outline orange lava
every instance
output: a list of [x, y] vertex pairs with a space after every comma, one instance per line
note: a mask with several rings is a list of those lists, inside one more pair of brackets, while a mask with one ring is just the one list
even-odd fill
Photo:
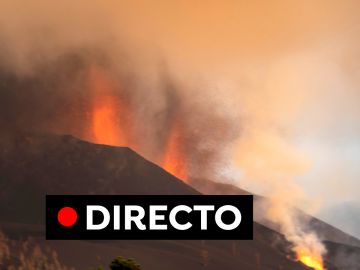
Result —
[[[102, 69], [96, 66], [92, 66], [89, 70], [88, 75], [88, 83], [90, 100], [89, 127], [87, 128], [85, 137], [91, 141], [96, 143], [117, 146], [126, 146], [136, 150], [142, 150], [137, 148], [137, 144], [133, 134], [132, 123], [133, 120], [131, 108], [129, 102], [120, 91], [116, 91], [115, 87], [111, 80]], [[186, 156], [184, 151], [180, 125], [175, 123], [165, 143], [165, 148], [160, 160], [160, 164], [165, 170], [184, 181], [188, 178], [188, 170], [186, 162]]]
[[312, 268], [316, 270], [325, 270], [323, 263], [323, 259], [322, 259], [321, 255], [316, 255], [312, 254], [305, 249], [299, 249], [297, 252], [297, 260], [301, 262], [307, 266]]
[[184, 181], [186, 181], [188, 176], [185, 153], [181, 141], [181, 135], [179, 125], [175, 125], [175, 126], [170, 133], [165, 149], [163, 161], [161, 165], [165, 170]]
[[91, 140], [96, 143], [118, 146], [129, 146], [131, 134], [130, 129], [130, 111], [127, 104], [119, 95], [114, 95], [116, 94], [109, 78], [99, 69], [93, 67], [90, 69], [89, 76], [89, 80], [90, 94], [92, 97], [90, 117], [91, 117], [90, 131], [91, 135]]
[[94, 104], [94, 108], [92, 114], [92, 126], [94, 142], [103, 144], [112, 145], [121, 145], [125, 140], [124, 136], [121, 131], [121, 129], [117, 127], [117, 112], [114, 100], [111, 96], [100, 96], [95, 98]]

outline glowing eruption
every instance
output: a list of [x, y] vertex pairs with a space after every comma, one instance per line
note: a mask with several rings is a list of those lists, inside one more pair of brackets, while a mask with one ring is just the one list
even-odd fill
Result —
[[91, 140], [97, 143], [118, 146], [132, 146], [130, 142], [131, 140], [130, 111], [126, 102], [121, 97], [114, 94], [114, 90], [110, 80], [98, 68], [92, 67], [89, 73], [89, 87], [92, 98], [91, 107], [91, 122], [90, 126]]
[[184, 151], [183, 145], [181, 141], [181, 135], [179, 126], [177, 123], [170, 133], [167, 144], [166, 144], [162, 166], [165, 170], [179, 178], [186, 181], [188, 175], [186, 163], [186, 157]]
[[317, 254], [313, 254], [309, 251], [308, 250], [299, 248], [296, 252], [297, 260], [301, 262], [307, 266], [312, 268], [316, 270], [325, 270], [323, 263], [323, 261], [322, 256]]
[[111, 96], [100, 96], [95, 99], [93, 112], [92, 119], [92, 126], [94, 141], [98, 143], [112, 145], [120, 145], [124, 141], [124, 137], [122, 133], [120, 128], [117, 128], [116, 122], [117, 116], [116, 108], [114, 100]]
[[[88, 78], [88, 85], [91, 98], [90, 107], [90, 126], [85, 137], [96, 143], [118, 146], [126, 146], [141, 152], [141, 149], [137, 149], [137, 145], [132, 128], [134, 120], [128, 98], [124, 98], [122, 91], [115, 91], [115, 88], [110, 79], [100, 67], [93, 66], [89, 69]], [[175, 120], [173, 127], [169, 133], [165, 144], [164, 151], [161, 155], [160, 164], [165, 170], [183, 180], [188, 179], [188, 173], [180, 125]]]

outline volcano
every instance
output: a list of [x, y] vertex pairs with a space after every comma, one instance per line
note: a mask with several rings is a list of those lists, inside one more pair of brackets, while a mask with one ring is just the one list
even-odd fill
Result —
[[[45, 194], [200, 194], [204, 193], [239, 194], [249, 193], [236, 187], [204, 180], [194, 181], [193, 188], [127, 147], [115, 147], [90, 143], [68, 135], [18, 133], [1, 137], [0, 166], [0, 227], [13, 242], [18, 244], [27, 237], [33, 238], [40, 246], [49, 247], [57, 252], [60, 261], [66, 265], [81, 269], [93, 269], [100, 264], [107, 265], [110, 260], [116, 256], [134, 257], [142, 265], [143, 269], [246, 269], [310, 269], [295, 260], [289, 250], [289, 244], [272, 224], [254, 222], [254, 240], [250, 241], [109, 241], [45, 241], [44, 224]], [[325, 259], [326, 270], [350, 269], [339, 254], [345, 254], [354, 258], [360, 258], [360, 241], [313, 217], [311, 224], [324, 238], [329, 254]], [[257, 197], [256, 202], [267, 198]]]

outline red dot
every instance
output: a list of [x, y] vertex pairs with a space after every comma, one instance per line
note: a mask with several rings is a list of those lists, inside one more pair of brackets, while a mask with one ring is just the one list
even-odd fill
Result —
[[59, 210], [58, 215], [57, 217], [60, 224], [66, 227], [70, 227], [70, 226], [74, 225], [77, 220], [77, 213], [74, 208], [68, 207], [63, 207], [63, 208]]

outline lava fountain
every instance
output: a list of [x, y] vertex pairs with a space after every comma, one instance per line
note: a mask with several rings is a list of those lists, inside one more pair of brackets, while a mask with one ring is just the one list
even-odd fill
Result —
[[188, 177], [188, 173], [186, 161], [186, 157], [182, 140], [181, 135], [180, 123], [175, 123], [172, 129], [169, 134], [167, 142], [165, 148], [163, 160], [161, 165], [165, 170], [179, 178], [185, 182]]
[[[89, 123], [86, 136], [89, 140], [96, 143], [117, 146], [127, 146], [141, 153], [143, 151], [137, 146], [152, 142], [142, 141], [138, 141], [147, 139], [134, 133], [134, 125], [136, 120], [133, 115], [133, 108], [123, 89], [118, 89], [115, 84], [102, 68], [95, 66], [89, 68], [87, 79], [87, 83], [90, 99], [90, 104]], [[170, 173], [184, 181], [188, 178], [188, 173], [181, 126], [179, 121], [174, 121], [164, 141], [163, 148], [163, 152], [154, 161]]]
[[115, 104], [113, 97], [109, 96], [101, 96], [96, 98], [96, 100], [94, 103], [94, 108], [92, 112], [92, 126], [94, 141], [98, 143], [110, 145], [119, 145], [123, 144], [125, 140], [124, 135], [121, 131], [121, 129], [117, 127], [117, 112]]
[[90, 112], [90, 136], [92, 141], [96, 143], [118, 146], [132, 146], [131, 129], [131, 112], [128, 104], [122, 96], [115, 92], [114, 88], [115, 88], [110, 79], [99, 68], [91, 67], [89, 73], [88, 78], [88, 82], [91, 99]]
[[312, 268], [316, 270], [325, 270], [322, 257], [320, 254], [314, 254], [310, 251], [304, 248], [298, 248], [296, 251], [296, 256], [298, 261], [299, 261], [305, 265]]

